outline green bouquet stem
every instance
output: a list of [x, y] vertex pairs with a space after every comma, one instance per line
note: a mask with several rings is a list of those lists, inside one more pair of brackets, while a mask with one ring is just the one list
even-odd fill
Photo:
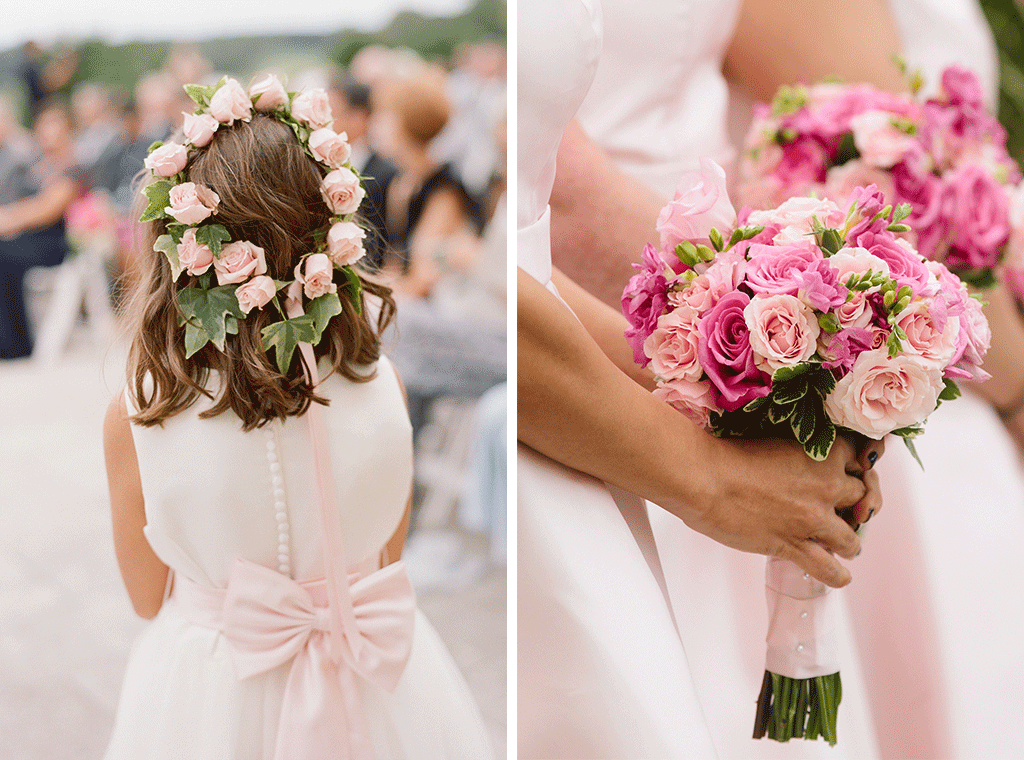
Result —
[[757, 705], [753, 735], [754, 739], [766, 738], [785, 743], [794, 737], [807, 740], [825, 739], [832, 747], [837, 743], [837, 723], [838, 709], [842, 694], [842, 687], [839, 673], [803, 679], [795, 679], [766, 671]]

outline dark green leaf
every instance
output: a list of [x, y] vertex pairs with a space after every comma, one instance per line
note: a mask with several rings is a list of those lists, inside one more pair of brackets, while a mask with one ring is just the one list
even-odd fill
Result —
[[860, 157], [860, 154], [856, 147], [852, 132], [846, 132], [840, 140], [835, 161], [836, 165], [841, 165]]
[[197, 319], [210, 340], [220, 351], [224, 350], [227, 331], [225, 323], [228, 316], [233, 316], [237, 319], [244, 319], [244, 313], [239, 306], [235, 291], [238, 285], [225, 285], [207, 289], [188, 287], [178, 292], [178, 301], [182, 311], [188, 320]]
[[827, 257], [835, 254], [845, 245], [845, 241], [839, 231], [834, 229], [824, 229], [819, 234], [819, 246], [823, 251]]
[[773, 403], [768, 409], [768, 420], [773, 424], [779, 424], [785, 421], [795, 411], [795, 404], [781, 405]]
[[205, 245], [209, 247], [214, 256], [218, 258], [220, 254], [223, 243], [228, 243], [231, 239], [230, 234], [224, 226], [219, 224], [208, 224], [196, 228], [196, 239], [198, 243]]
[[824, 414], [824, 419], [815, 429], [814, 433], [804, 444], [805, 452], [813, 459], [817, 461], [822, 461], [827, 457], [836, 438], [836, 427], [828, 417]]
[[149, 200], [149, 204], [138, 221], [143, 222], [147, 222], [164, 217], [166, 213], [164, 209], [170, 205], [169, 193], [174, 184], [168, 180], [158, 180], [146, 186], [143, 192]]
[[362, 286], [361, 281], [355, 271], [351, 266], [344, 266], [341, 270], [345, 276], [348, 283], [350, 299], [358, 315], [362, 315], [363, 311], [362, 302]]
[[806, 377], [800, 377], [792, 380], [780, 383], [773, 382], [771, 397], [776, 404], [781, 405], [791, 404], [803, 398], [808, 393], [808, 383]]
[[778, 369], [773, 373], [772, 380], [773, 386], [777, 383], [784, 383], [810, 370], [814, 365], [808, 362], [804, 362], [788, 367], [783, 367]]
[[314, 345], [318, 344], [325, 329], [330, 319], [334, 316], [342, 313], [342, 307], [338, 293], [328, 293], [310, 301], [305, 312], [313, 317], [315, 334], [314, 339], [310, 342]]
[[836, 381], [834, 376], [831, 371], [822, 367], [820, 367], [808, 376], [808, 383], [811, 389], [815, 391], [819, 397], [823, 399], [833, 392], [836, 386]]
[[313, 317], [307, 313], [298, 317], [273, 323], [262, 329], [261, 336], [264, 350], [269, 352], [272, 348], [275, 352], [276, 364], [282, 375], [287, 374], [295, 350], [300, 342], [307, 342], [311, 343], [315, 335], [314, 322]]

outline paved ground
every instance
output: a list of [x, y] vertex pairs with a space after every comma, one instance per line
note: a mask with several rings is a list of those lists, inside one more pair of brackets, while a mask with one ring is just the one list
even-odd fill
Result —
[[[0, 625], [0, 760], [91, 760], [101, 757], [112, 722], [123, 670], [132, 641], [145, 623], [134, 617], [119, 578], [112, 544], [101, 445], [101, 424], [106, 405], [121, 381], [122, 349], [98, 349], [83, 335], [78, 347], [53, 368], [44, 370], [27, 362], [0, 363]], [[506, 755], [506, 571], [488, 562], [485, 542], [470, 535], [439, 531], [421, 534], [411, 546], [410, 565], [422, 607], [448, 645], [479, 702], [501, 759]]]

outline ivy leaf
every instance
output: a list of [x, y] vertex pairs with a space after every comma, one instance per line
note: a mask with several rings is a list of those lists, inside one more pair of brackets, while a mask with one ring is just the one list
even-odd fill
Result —
[[172, 234], [161, 234], [154, 243], [153, 250], [164, 254], [170, 265], [172, 273], [172, 278], [176, 281], [184, 269], [180, 262], [177, 250], [177, 245]]
[[195, 324], [191, 321], [185, 321], [185, 337], [186, 359], [190, 358], [198, 351], [209, 342], [209, 337], [206, 331], [202, 327]]
[[315, 336], [311, 343], [315, 345], [319, 343], [330, 319], [334, 316], [342, 313], [342, 307], [340, 299], [337, 293], [328, 293], [310, 301], [305, 312], [313, 317], [314, 323]]
[[193, 288], [185, 288], [178, 292], [178, 302], [187, 320], [198, 319], [203, 331], [219, 350], [224, 351], [227, 331], [226, 321], [229, 316], [243, 320], [245, 316], [240, 307], [235, 292], [237, 285], [230, 284], [207, 289]]
[[223, 243], [229, 242], [231, 238], [230, 234], [223, 225], [215, 224], [211, 224], [198, 227], [195, 234], [198, 243], [208, 246], [215, 257], [219, 257]]
[[282, 375], [287, 374], [295, 349], [300, 342], [307, 342], [312, 343], [315, 336], [314, 318], [309, 314], [304, 314], [298, 317], [273, 323], [264, 328], [261, 332], [262, 344], [265, 351], [274, 350], [277, 367]]
[[356, 311], [360, 316], [363, 314], [362, 301], [362, 284], [360, 279], [351, 266], [344, 266], [341, 270], [345, 276], [348, 283], [350, 299]]
[[164, 209], [170, 205], [169, 193], [174, 184], [168, 180], [158, 180], [146, 186], [143, 191], [146, 196], [149, 200], [149, 204], [138, 221], [143, 222], [147, 222], [164, 217], [166, 213]]

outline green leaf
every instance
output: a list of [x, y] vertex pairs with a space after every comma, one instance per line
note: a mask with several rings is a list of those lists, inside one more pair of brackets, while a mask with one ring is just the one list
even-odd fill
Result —
[[904, 443], [907, 449], [920, 466], [923, 472], [924, 468], [923, 463], [918, 453], [911, 437], [903, 437]]
[[795, 404], [781, 405], [774, 403], [768, 408], [768, 420], [773, 424], [780, 424], [790, 417], [790, 415], [795, 411]]
[[986, 289], [991, 287], [996, 284], [997, 280], [992, 269], [980, 269], [957, 268], [952, 270], [963, 282], [977, 289]]
[[184, 268], [180, 263], [179, 257], [177, 251], [177, 245], [172, 234], [162, 234], [154, 241], [153, 250], [164, 254], [170, 265], [172, 273], [172, 279], [177, 280]]
[[809, 375], [808, 380], [809, 387], [813, 390], [823, 399], [833, 392], [836, 386], [836, 379], [830, 370], [823, 368], [818, 369]]
[[791, 428], [798, 442], [805, 445], [813, 436], [820, 420], [819, 415], [823, 418], [824, 414], [823, 410], [819, 411], [821, 405], [814, 399], [809, 400], [803, 399], [796, 406], [794, 411], [789, 420]]
[[342, 313], [342, 307], [338, 293], [328, 293], [310, 301], [305, 312], [313, 317], [314, 323], [315, 337], [311, 342], [314, 346], [319, 343], [323, 333], [332, 317]]
[[743, 407], [743, 411], [748, 413], [757, 411], [759, 409], [769, 402], [769, 397], [764, 396], [756, 398], [749, 402]]
[[799, 364], [787, 367], [782, 367], [778, 369], [773, 373], [772, 380], [773, 386], [777, 383], [784, 383], [810, 370], [814, 365], [808, 362], [803, 362]]
[[350, 299], [357, 313], [361, 316], [363, 312], [362, 303], [362, 286], [361, 281], [355, 271], [351, 266], [344, 266], [341, 270], [345, 276], [348, 284]]
[[709, 232], [709, 239], [716, 252], [720, 252], [723, 250], [724, 242], [722, 235], [716, 228], [711, 228]]
[[859, 158], [861, 154], [857, 150], [852, 132], [846, 132], [840, 140], [835, 161], [836, 165], [841, 165], [846, 163], [851, 160]]
[[208, 224], [196, 228], [196, 239], [198, 243], [208, 246], [215, 257], [219, 258], [220, 253], [223, 243], [228, 243], [231, 239], [230, 234], [224, 226], [219, 224]]
[[962, 395], [961, 391], [954, 381], [948, 378], [943, 379], [944, 387], [938, 398], [939, 402], [946, 401], [951, 401], [957, 399]]
[[773, 382], [773, 387], [771, 395], [772, 400], [777, 404], [782, 405], [791, 404], [800, 400], [808, 393], [808, 383], [806, 377], [802, 377], [782, 383], [777, 383]]
[[828, 257], [838, 252], [845, 244], [843, 237], [838, 230], [832, 229], [826, 229], [820, 232], [818, 245]]
[[168, 180], [158, 180], [146, 186], [143, 191], [146, 196], [149, 200], [149, 204], [138, 221], [142, 222], [146, 222], [161, 218], [166, 216], [165, 208], [170, 205], [169, 193], [174, 184]]
[[150, 145], [147, 149], [147, 154], [151, 153], [164, 145], [164, 141], [157, 140], [150, 144]]
[[908, 225], [900, 223], [895, 223], [889, 225], [886, 229], [894, 233], [907, 232], [911, 231], [911, 227]]
[[202, 327], [197, 325], [190, 321], [185, 321], [185, 337], [186, 359], [188, 359], [209, 342], [209, 337], [206, 331]]
[[827, 457], [836, 438], [837, 431], [835, 426], [829, 418], [825, 415], [823, 421], [815, 428], [814, 432], [804, 444], [805, 451], [810, 457], [816, 461], [822, 461]]
[[264, 328], [261, 332], [262, 345], [265, 351], [274, 350], [277, 367], [282, 375], [287, 374], [295, 350], [300, 342], [312, 343], [315, 336], [314, 318], [309, 314], [304, 314], [298, 317], [273, 323]]
[[828, 312], [828, 313], [819, 313], [817, 320], [821, 329], [828, 333], [835, 334], [842, 328], [835, 314]]
[[893, 223], [898, 223], [908, 218], [912, 212], [912, 206], [908, 203], [900, 203], [895, 207], [892, 219]]
[[223, 79], [216, 86], [203, 86], [195, 84], [187, 84], [183, 86], [186, 93], [200, 109], [206, 109], [209, 105], [210, 99], [216, 90], [225, 80]]
[[178, 302], [187, 320], [197, 319], [210, 340], [220, 351], [224, 350], [227, 331], [225, 323], [229, 315], [239, 319], [244, 319], [245, 315], [240, 308], [235, 292], [238, 286], [232, 284], [206, 289], [188, 287], [178, 292]]

